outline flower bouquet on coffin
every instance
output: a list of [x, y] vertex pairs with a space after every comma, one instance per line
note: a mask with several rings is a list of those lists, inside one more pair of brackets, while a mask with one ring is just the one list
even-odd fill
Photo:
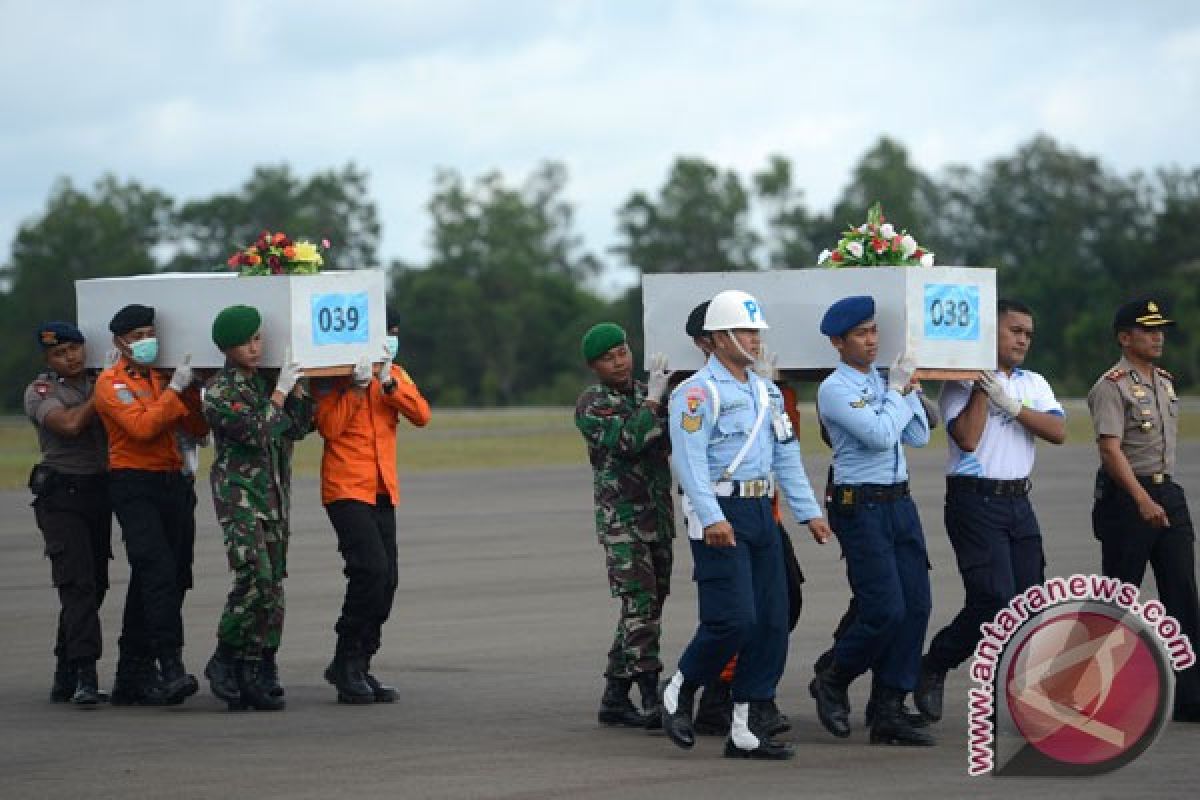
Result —
[[[230, 268], [238, 270], [241, 276], [259, 276], [317, 274], [324, 262], [321, 252], [315, 244], [303, 239], [294, 241], [282, 232], [271, 233], [265, 230], [253, 244], [239, 250], [229, 257], [226, 263]], [[322, 239], [320, 249], [328, 250], [330, 246], [328, 239]]]
[[876, 202], [868, 212], [866, 222], [856, 227], [851, 226], [845, 230], [833, 250], [824, 249], [818, 258], [817, 265], [831, 268], [852, 267], [902, 266], [933, 267], [935, 255], [921, 247], [913, 236], [903, 229], [898, 230], [884, 217], [881, 204]]

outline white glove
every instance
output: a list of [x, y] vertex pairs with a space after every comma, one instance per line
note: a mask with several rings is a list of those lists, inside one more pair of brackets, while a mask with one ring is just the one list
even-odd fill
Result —
[[381, 387], [385, 392], [389, 393], [394, 389], [396, 382], [391, 370], [393, 354], [386, 341], [383, 346], [383, 362], [380, 367], [379, 378], [380, 376]]
[[754, 363], [752, 368], [756, 374], [765, 380], [773, 382], [778, 381], [778, 353], [770, 351], [764, 344], [761, 349], [761, 357]]
[[1015, 418], [1019, 415], [1023, 405], [1020, 399], [1010, 396], [1001, 383], [991, 371], [982, 372], [977, 382], [978, 386], [986, 393], [992, 403], [1010, 417]]
[[168, 384], [168, 388], [177, 392], [181, 393], [191, 385], [193, 381], [193, 371], [190, 364], [192, 354], [188, 353], [183, 356], [182, 363], [176, 367]]
[[916, 358], [906, 351], [899, 354], [889, 369], [888, 378], [888, 388], [904, 394], [910, 389], [911, 380], [917, 369]]
[[667, 357], [661, 353], [657, 353], [651, 356], [647, 380], [647, 399], [653, 401], [661, 403], [666, 394], [670, 374], [667, 369]]
[[364, 356], [357, 361], [353, 369], [352, 378], [355, 386], [362, 388], [366, 388], [371, 382], [373, 376], [372, 365], [369, 357]]
[[283, 363], [280, 369], [275, 389], [286, 396], [293, 390], [301, 374], [301, 364], [293, 358], [291, 349], [289, 345], [285, 349], [283, 357]]

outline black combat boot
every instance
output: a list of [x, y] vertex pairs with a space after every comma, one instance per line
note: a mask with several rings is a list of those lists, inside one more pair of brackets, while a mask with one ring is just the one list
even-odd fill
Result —
[[262, 682], [260, 666], [261, 662], [257, 660], [238, 659], [235, 663], [235, 672], [242, 707], [263, 711], [279, 711], [285, 708], [286, 701], [282, 697], [272, 696], [269, 692], [269, 688]]
[[123, 653], [119, 656], [111, 697], [112, 705], [135, 705], [158, 706], [166, 704], [162, 686], [153, 660], [150, 656], [136, 655], [127, 655]]
[[181, 650], [173, 649], [160, 655], [158, 661], [161, 672], [162, 688], [165, 702], [170, 705], [179, 704], [185, 699], [195, 694], [198, 689], [198, 682], [194, 675], [188, 674], [181, 658]]
[[56, 662], [50, 698], [51, 702], [58, 703], [68, 702], [72, 700], [78, 681], [75, 664], [59, 657]]
[[374, 691], [364, 678], [366, 660], [358, 651], [356, 645], [352, 646], [345, 640], [339, 637], [333, 660], [324, 672], [325, 680], [336, 687], [338, 702], [355, 705], [375, 703]]
[[210, 683], [210, 689], [214, 696], [229, 704], [231, 711], [241, 707], [242, 701], [236, 671], [236, 654], [232, 646], [219, 640], [216, 650], [206, 665], [204, 674]]
[[749, 703], [749, 726], [751, 730], [766, 737], [774, 736], [791, 730], [790, 720], [780, 712], [774, 699], [762, 701], [753, 701]]
[[819, 720], [828, 731], [839, 738], [849, 737], [851, 730], [849, 722], [850, 706], [848, 696], [848, 687], [854, 676], [843, 671], [834, 661], [825, 670], [816, 673], [809, 687], [810, 693], [816, 701]]
[[621, 678], [608, 676], [597, 717], [600, 724], [608, 726], [618, 726], [644, 728], [647, 720], [636, 708], [628, 696], [632, 686], [632, 678]]
[[280, 685], [277, 661], [277, 648], [264, 648], [259, 668], [260, 676], [260, 682], [265, 686], [272, 697], [285, 697], [285, 689]]
[[[868, 728], [873, 725], [878, 704], [879, 694], [879, 685], [873, 679], [871, 689], [871, 693], [865, 708], [865, 723]], [[929, 722], [924, 715], [907, 707], [908, 706], [902, 703], [901, 714], [910, 725], [916, 728], [923, 728], [928, 726]]]
[[95, 660], [91, 659], [81, 659], [75, 663], [75, 670], [77, 677], [77, 685], [72, 697], [72, 703], [81, 706], [94, 706], [101, 702]]
[[902, 714], [904, 692], [890, 687], [880, 686], [877, 693], [875, 716], [870, 733], [870, 743], [881, 744], [911, 746], [931, 746], [935, 744], [934, 738], [926, 731], [913, 727]]
[[635, 676], [635, 681], [638, 687], [645, 719], [645, 727], [650, 730], [658, 730], [662, 728], [662, 707], [660, 702], [658, 681], [659, 677], [658, 672], [643, 672]]
[[695, 734], [692, 723], [694, 696], [700, 685], [685, 679], [681, 672], [677, 671], [665, 685], [662, 698], [662, 721], [663, 727], [672, 742], [681, 748], [690, 749], [695, 745]]
[[694, 732], [699, 735], [724, 736], [729, 734], [733, 704], [731, 694], [731, 685], [719, 679], [704, 687], [697, 706], [693, 726]]
[[730, 734], [725, 743], [724, 757], [735, 758], [770, 760], [787, 760], [795, 756], [793, 748], [789, 745], [773, 741], [767, 734], [753, 729], [750, 719], [752, 712], [751, 703], [735, 703], [732, 710]]
[[932, 668], [929, 664], [927, 655], [922, 661], [917, 687], [914, 693], [914, 699], [917, 709], [929, 720], [935, 722], [940, 721], [943, 715], [944, 685], [947, 671]]
[[370, 688], [374, 697], [374, 702], [381, 703], [394, 703], [397, 699], [398, 694], [395, 687], [383, 684], [370, 672], [371, 666], [371, 657], [366, 657], [364, 665], [363, 679]]

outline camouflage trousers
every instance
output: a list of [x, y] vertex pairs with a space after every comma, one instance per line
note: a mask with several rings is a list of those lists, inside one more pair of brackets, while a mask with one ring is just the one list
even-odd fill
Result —
[[228, 561], [233, 575], [233, 584], [218, 624], [217, 639], [233, 648], [242, 659], [258, 660], [264, 648], [277, 649], [280, 643], [285, 615], [285, 599], [283, 581], [286, 574], [286, 560], [288, 533], [285, 524], [279, 521], [267, 521], [247, 514], [245, 518], [223, 524]]
[[671, 539], [655, 542], [602, 542], [606, 553], [608, 580], [612, 596], [620, 600], [620, 615], [617, 623], [605, 673], [607, 677], [630, 678], [644, 672], [660, 672], [663, 667], [659, 658], [662, 609], [669, 592], [673, 555]]

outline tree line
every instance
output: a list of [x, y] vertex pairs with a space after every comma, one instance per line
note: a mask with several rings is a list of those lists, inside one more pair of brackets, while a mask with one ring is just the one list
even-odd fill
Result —
[[[590, 248], [576, 232], [565, 167], [547, 161], [515, 183], [496, 171], [470, 179], [449, 168], [437, 172], [428, 205], [430, 257], [426, 264], [390, 262], [389, 313], [401, 327], [401, 358], [434, 403], [477, 406], [570, 403], [588, 376], [577, 349], [582, 331], [600, 319], [613, 319], [628, 329], [636, 347], [641, 339], [640, 289], [608, 299], [589, 287], [614, 262], [646, 273], [810, 268], [847, 225], [861, 222], [869, 205], [880, 200], [889, 219], [910, 231], [946, 265], [995, 267], [1000, 294], [1019, 298], [1035, 309], [1037, 335], [1029, 366], [1045, 373], [1061, 394], [1080, 394], [1117, 356], [1110, 329], [1113, 310], [1120, 301], [1147, 289], [1164, 293], [1181, 324], [1170, 336], [1165, 362], [1184, 391], [1200, 381], [1200, 337], [1187, 323], [1200, 317], [1200, 167], [1171, 166], [1125, 175], [1046, 136], [1038, 136], [979, 168], [953, 165], [932, 176], [914, 167], [903, 145], [884, 136], [862, 156], [832, 208], [815, 210], [806, 203], [799, 167], [783, 155], [773, 155], [761, 169], [745, 176], [694, 156], [675, 159], [657, 191], [633, 191], [616, 212], [618, 242], [605, 253]], [[227, 255], [265, 229], [334, 241], [330, 267], [348, 269], [380, 265], [380, 225], [366, 170], [351, 164], [304, 177], [284, 165], [258, 167], [238, 190], [182, 203], [158, 189], [108, 176], [85, 190], [62, 178], [52, 189], [44, 209], [19, 227], [2, 272], [7, 287], [0, 295], [0, 328], [10, 344], [0, 356], [4, 408], [18, 409], [21, 391], [41, 363], [31, 332], [40, 320], [74, 316], [74, 279], [172, 271], [222, 270]]]

